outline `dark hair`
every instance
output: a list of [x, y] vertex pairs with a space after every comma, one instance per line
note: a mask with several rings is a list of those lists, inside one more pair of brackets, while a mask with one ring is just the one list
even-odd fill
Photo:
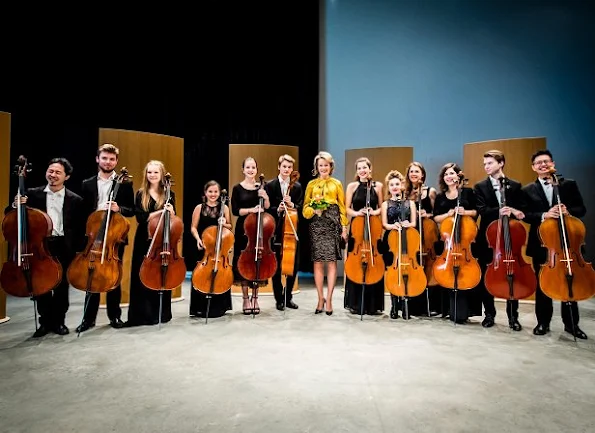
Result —
[[220, 191], [221, 191], [221, 187], [219, 183], [218, 182], [214, 180], [209, 180], [204, 186], [203, 191], [205, 192], [212, 186], [217, 186]]
[[458, 174], [462, 171], [460, 167], [455, 163], [451, 162], [444, 165], [441, 169], [438, 176], [440, 191], [444, 192], [448, 191], [448, 186], [444, 180], [444, 176], [446, 171], [451, 168]]
[[542, 149], [544, 150], [540, 150], [534, 153], [531, 158], [531, 162], [533, 163], [536, 158], [542, 155], [548, 155], [553, 162], [553, 157], [550, 151], [546, 149]]
[[414, 161], [409, 164], [406, 171], [405, 180], [405, 197], [411, 197], [413, 190], [413, 185], [409, 178], [410, 169], [415, 166], [419, 168], [422, 174], [421, 183], [423, 184], [426, 179], [426, 170], [420, 162]]
[[64, 171], [67, 176], [71, 175], [73, 171], [73, 167], [69, 161], [65, 158], [61, 157], [56, 157], [58, 158], [54, 158], [49, 161], [48, 166], [55, 163], [60, 164], [64, 167]]
[[99, 157], [102, 152], [104, 152], [116, 155], [117, 160], [119, 156], [119, 150], [117, 147], [110, 143], [105, 143], [98, 148], [97, 153], [97, 157]]
[[256, 166], [258, 166], [258, 164], [255, 158], [250, 156], [246, 158], [242, 161], [242, 169], [246, 168], [245, 167], [245, 163], [249, 160], [253, 160], [254, 161]]
[[497, 163], [503, 163], [504, 166], [505, 164], [505, 158], [504, 153], [498, 150], [491, 150], [484, 153], [483, 157], [486, 158], [491, 158], [495, 159]]

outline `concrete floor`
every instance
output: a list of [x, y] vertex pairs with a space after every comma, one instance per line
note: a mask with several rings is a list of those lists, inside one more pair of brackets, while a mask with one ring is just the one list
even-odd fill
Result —
[[189, 286], [184, 287], [185, 300], [173, 304], [174, 320], [158, 330], [157, 326], [115, 330], [109, 327], [104, 309], [99, 312], [97, 327], [82, 334], [79, 339], [73, 331], [81, 319], [83, 293], [71, 289], [71, 307], [66, 320], [72, 334], [63, 337], [51, 334], [41, 339], [30, 339], [34, 329], [32, 303], [27, 299], [9, 298], [8, 309], [11, 320], [0, 326], [0, 432], [274, 432], [590, 432], [595, 432], [595, 299], [580, 304], [581, 326], [591, 339], [575, 343], [570, 335], [563, 332], [557, 305], [549, 336], [535, 337], [531, 332], [535, 322], [532, 304], [521, 304], [522, 333], [508, 330], [503, 303], [498, 303], [497, 327], [482, 329], [479, 318], [472, 318], [472, 324], [455, 326], [443, 319], [390, 320], [387, 316], [365, 317], [363, 322], [341, 309], [343, 292], [335, 290], [333, 316], [314, 315], [317, 294], [310, 283], [302, 282], [302, 290], [294, 298], [301, 308], [283, 314], [275, 309], [273, 297], [260, 297], [262, 313], [254, 319], [241, 314], [241, 297], [234, 297], [234, 312], [205, 324], [203, 319], [187, 318]]

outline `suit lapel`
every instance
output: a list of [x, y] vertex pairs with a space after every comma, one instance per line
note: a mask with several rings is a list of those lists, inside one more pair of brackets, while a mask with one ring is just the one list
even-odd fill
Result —
[[495, 204], [495, 207], [498, 207], [499, 205], [498, 199], [495, 193], [495, 191], [490, 178], [488, 176], [486, 179], [485, 189], [487, 189], [487, 196], [486, 196], [488, 199], [490, 204]]
[[538, 178], [535, 182], [535, 187], [537, 195], [541, 200], [544, 209], [549, 209], [550, 207], [549, 202], [546, 196], [540, 181]]

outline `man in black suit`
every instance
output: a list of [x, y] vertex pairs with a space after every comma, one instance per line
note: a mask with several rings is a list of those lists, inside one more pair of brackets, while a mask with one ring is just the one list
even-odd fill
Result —
[[[551, 183], [550, 169], [555, 167], [552, 155], [548, 150], [541, 150], [532, 155], [532, 169], [537, 173], [538, 177], [535, 182], [525, 186], [523, 190], [527, 197], [528, 205], [526, 213], [526, 221], [531, 224], [527, 248], [527, 255], [533, 258], [533, 266], [538, 279], [535, 306], [535, 311], [538, 324], [532, 332], [536, 335], [544, 335], [550, 331], [549, 327], [553, 313], [553, 301], [542, 292], [539, 283], [539, 273], [541, 265], [547, 261], [547, 249], [542, 246], [538, 232], [538, 228], [543, 220], [549, 218], [560, 218], [559, 209], [553, 193], [553, 187]], [[558, 187], [563, 214], [568, 214], [581, 219], [586, 213], [586, 209], [577, 184], [574, 180], [564, 179], [559, 181]], [[587, 335], [578, 327], [579, 319], [578, 307], [576, 302], [562, 303], [561, 308], [564, 330], [578, 338], [587, 339]]]
[[[40, 210], [48, 214], [52, 221], [52, 234], [47, 238], [48, 252], [58, 260], [63, 267], [62, 280], [55, 289], [36, 298], [40, 326], [32, 336], [37, 339], [51, 332], [61, 335], [69, 334], [69, 330], [65, 325], [65, 316], [69, 306], [69, 284], [67, 278], [67, 270], [76, 253], [83, 247], [82, 242], [84, 233], [82, 225], [82, 198], [65, 187], [64, 182], [70, 178], [73, 168], [69, 161], [64, 158], [54, 158], [49, 163], [46, 173], [47, 185], [27, 189], [25, 197], [21, 197], [21, 203]], [[16, 196], [12, 207], [16, 209]]]
[[[96, 160], [98, 167], [98, 174], [82, 181], [81, 194], [84, 202], [85, 220], [95, 211], [106, 210], [110, 194], [115, 185], [117, 175], [115, 171], [118, 161], [119, 149], [111, 144], [103, 144], [97, 151]], [[116, 200], [111, 202], [111, 212], [120, 212], [125, 217], [134, 217], [134, 195], [132, 182], [122, 182], [118, 190]], [[114, 289], [108, 292], [106, 296], [107, 313], [111, 326], [115, 328], [121, 328], [125, 325], [121, 319], [121, 310], [120, 306], [121, 296], [121, 286], [119, 285]], [[87, 293], [85, 301], [85, 311], [83, 319], [75, 331], [83, 332], [95, 326], [95, 322], [99, 307], [100, 293]], [[118, 248], [119, 259], [123, 259], [125, 247], [128, 243], [128, 238]]]
[[[477, 257], [482, 271], [482, 279], [478, 287], [481, 293], [486, 318], [482, 321], [482, 326], [488, 328], [493, 326], [496, 313], [494, 298], [486, 289], [484, 281], [487, 267], [493, 260], [493, 250], [489, 247], [486, 236], [487, 228], [491, 222], [497, 221], [502, 214], [521, 221], [525, 216], [522, 210], [525, 206], [522, 185], [515, 180], [507, 179], [507, 186], [505, 192], [506, 206], [502, 206], [501, 179], [506, 177], [502, 170], [505, 164], [505, 156], [500, 150], [490, 150], [483, 155], [483, 163], [487, 178], [477, 183], [474, 187], [477, 203], [477, 210], [480, 216], [480, 224], [476, 240]], [[516, 331], [520, 331], [522, 327], [518, 320], [518, 300], [508, 300], [506, 309], [510, 328]]]
[[[270, 206], [267, 211], [275, 218], [276, 226], [274, 244], [278, 266], [275, 274], [272, 279], [274, 295], [276, 300], [276, 308], [282, 311], [285, 306], [285, 302], [281, 275], [282, 243], [284, 234], [285, 206], [289, 209], [295, 209], [299, 216], [303, 202], [303, 190], [301, 184], [296, 181], [288, 192], [290, 178], [296, 159], [286, 154], [279, 157], [278, 165], [279, 175], [275, 179], [270, 181], [265, 185], [265, 189], [270, 199]], [[297, 310], [298, 306], [292, 301], [292, 291], [294, 284], [297, 271], [297, 263], [294, 265], [294, 274], [286, 277], [286, 289], [287, 307]], [[298, 252], [297, 250], [295, 256], [297, 262]]]

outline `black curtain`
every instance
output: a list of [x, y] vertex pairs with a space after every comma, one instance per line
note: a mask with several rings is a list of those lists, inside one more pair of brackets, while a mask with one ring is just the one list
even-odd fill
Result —
[[[204, 2], [189, 16], [180, 10], [176, 20], [155, 26], [151, 20], [128, 21], [112, 22], [101, 33], [91, 24], [52, 21], [52, 26], [35, 23], [34, 44], [15, 37], [16, 43], [7, 49], [0, 75], [0, 110], [12, 113], [11, 159], [2, 163], [4, 169], [12, 169], [19, 155], [24, 154], [33, 165], [27, 181], [30, 186], [42, 185], [48, 160], [59, 155], [68, 158], [75, 168], [67, 187], [79, 193], [81, 181], [96, 172], [95, 156], [99, 127], [145, 131], [183, 137], [185, 141], [184, 158], [185, 173], [184, 222], [189, 227], [193, 208], [201, 201], [203, 185], [210, 179], [218, 180], [226, 189], [229, 170], [238, 167], [228, 167], [228, 143], [267, 143], [300, 146], [301, 181], [305, 186], [311, 178], [310, 168], [318, 147], [318, 2], [295, 2], [289, 10], [276, 3], [228, 2]], [[188, 270], [193, 269], [196, 261], [195, 243], [186, 229], [184, 251]], [[307, 241], [307, 226], [300, 223], [302, 246], [301, 270], [311, 271]], [[17, 190], [14, 176], [11, 180], [11, 194]]]

